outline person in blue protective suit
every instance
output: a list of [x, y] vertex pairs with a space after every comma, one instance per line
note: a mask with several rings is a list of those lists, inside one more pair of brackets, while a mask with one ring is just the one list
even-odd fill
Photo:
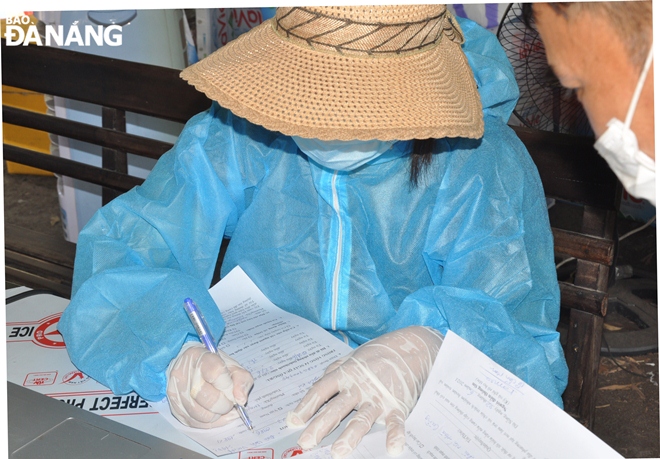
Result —
[[[253, 381], [248, 372], [227, 356], [212, 354], [202, 347], [182, 306], [184, 298], [193, 297], [218, 338], [225, 324], [208, 292], [222, 239], [231, 238], [222, 266], [223, 276], [238, 264], [274, 304], [323, 326], [356, 348], [349, 356], [333, 364], [287, 417], [290, 427], [308, 425], [299, 438], [300, 446], [312, 448], [352, 410], [358, 412], [332, 446], [334, 457], [346, 456], [375, 422], [386, 423], [388, 452], [401, 452], [405, 441], [404, 421], [416, 403], [447, 329], [453, 330], [559, 405], [568, 374], [558, 335], [559, 298], [545, 198], [537, 172], [522, 143], [506, 124], [518, 97], [513, 71], [495, 36], [469, 20], [455, 20], [443, 5], [278, 8], [276, 16], [183, 72], [182, 76], [215, 101], [209, 110], [189, 120], [173, 149], [161, 158], [145, 182], [99, 210], [79, 236], [72, 299], [59, 324], [73, 363], [118, 394], [134, 391], [150, 401], [168, 397], [173, 414], [186, 425], [213, 428], [236, 418], [233, 403], [245, 404]], [[329, 409], [316, 413], [328, 400]]]

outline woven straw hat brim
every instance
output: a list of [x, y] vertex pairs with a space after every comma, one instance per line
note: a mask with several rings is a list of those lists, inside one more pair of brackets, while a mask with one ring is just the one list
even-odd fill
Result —
[[269, 20], [236, 39], [201, 61], [185, 69], [180, 75], [197, 89], [237, 115], [268, 129], [289, 135], [326, 140], [399, 140], [452, 137], [480, 138], [484, 133], [482, 109], [474, 78], [460, 45], [445, 38], [431, 49], [396, 57], [363, 58], [316, 50], [290, 43], [275, 31], [273, 20]]

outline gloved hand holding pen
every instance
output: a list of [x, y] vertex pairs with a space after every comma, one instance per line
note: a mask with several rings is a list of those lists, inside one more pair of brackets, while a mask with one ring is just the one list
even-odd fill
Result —
[[405, 441], [405, 421], [415, 405], [425, 384], [443, 339], [440, 333], [428, 327], [414, 326], [388, 333], [363, 344], [348, 355], [329, 366], [322, 378], [317, 381], [303, 398], [294, 411], [288, 414], [287, 423], [291, 428], [302, 427], [327, 401], [327, 404], [301, 434], [297, 443], [304, 449], [312, 449], [339, 424], [353, 409], [358, 411], [332, 446], [331, 452], [333, 459], [339, 459], [348, 455], [376, 422], [386, 425], [386, 445], [389, 455], [401, 454]]
[[191, 298], [185, 298], [183, 306], [202, 344], [186, 343], [169, 365], [167, 371], [167, 387], [166, 391], [172, 414], [185, 425], [198, 428], [211, 428], [225, 425], [240, 416], [248, 429], [252, 431], [253, 427], [243, 407], [247, 401], [247, 396], [254, 383], [251, 374], [225, 353], [218, 349], [203, 315]]
[[184, 425], [197, 428], [210, 428], [223, 426], [240, 416], [234, 408], [235, 403], [245, 406], [248, 394], [253, 385], [253, 379], [250, 373], [239, 365], [236, 361], [221, 351], [211, 353], [203, 344], [190, 342], [185, 344], [178, 355], [169, 366], [167, 372], [167, 394], [172, 414]]

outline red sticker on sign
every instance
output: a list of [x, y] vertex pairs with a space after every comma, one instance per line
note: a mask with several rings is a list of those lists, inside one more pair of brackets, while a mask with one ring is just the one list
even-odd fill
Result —
[[65, 347], [65, 344], [61, 335], [56, 328], [60, 318], [60, 314], [55, 314], [44, 319], [34, 331], [34, 342], [42, 347], [59, 348]]
[[75, 371], [72, 371], [66, 374], [62, 379], [62, 383], [70, 385], [76, 385], [81, 384], [85, 382], [91, 378], [82, 372], [78, 370]]
[[55, 383], [57, 377], [58, 371], [53, 371], [51, 372], [45, 372], [29, 373], [27, 374], [23, 384], [25, 386], [40, 386], [51, 385]]
[[283, 459], [303, 454], [303, 449], [298, 446], [294, 447], [293, 447], [286, 450], [282, 453], [282, 459]]
[[270, 448], [256, 448], [252, 449], [249, 449], [245, 451], [239, 452], [239, 459], [274, 459], [274, 449]]

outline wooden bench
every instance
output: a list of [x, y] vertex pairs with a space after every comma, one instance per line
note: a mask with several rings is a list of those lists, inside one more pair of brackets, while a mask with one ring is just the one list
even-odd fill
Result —
[[577, 267], [571, 279], [559, 281], [562, 310], [569, 316], [567, 336], [564, 348], [569, 371], [569, 382], [563, 397], [566, 411], [591, 430], [595, 414], [595, 403], [603, 324], [608, 304], [607, 288], [613, 280], [617, 243], [616, 226], [617, 212], [622, 190], [621, 185], [602, 157], [593, 148], [593, 139], [515, 128], [518, 135], [525, 144], [539, 171], [546, 196], [578, 205], [583, 216], [576, 227], [569, 230], [552, 225], [555, 252], [558, 257], [574, 257], [577, 261]]
[[[125, 113], [131, 112], [183, 123], [192, 116], [208, 108], [212, 102], [178, 77], [178, 70], [113, 59], [48, 47], [28, 46], [6, 46], [2, 39], [3, 84], [51, 95], [95, 104], [102, 107], [102, 128], [48, 115], [36, 113], [3, 105], [3, 121], [103, 146], [101, 168], [62, 158], [3, 144], [4, 159], [31, 166], [103, 186], [102, 200], [104, 205], [118, 195], [142, 183], [141, 179], [128, 174], [127, 152], [146, 157], [156, 159], [171, 148], [171, 144], [126, 133]], [[5, 229], [5, 269], [7, 281], [35, 288], [47, 288], [62, 296], [70, 297], [75, 245], [62, 239], [36, 234], [27, 229], [8, 225]]]
[[[125, 133], [125, 111], [181, 122], [209, 107], [210, 101], [178, 77], [176, 70], [106, 58], [53, 48], [32, 46], [6, 47], [3, 40], [2, 52], [3, 84], [102, 105], [103, 127], [96, 127], [63, 119], [3, 106], [4, 122], [33, 128], [103, 146], [103, 164], [101, 168], [5, 145], [3, 158], [104, 186], [104, 203], [143, 181], [127, 174], [126, 152], [157, 159], [170, 148], [169, 144]], [[620, 192], [617, 179], [593, 148], [591, 140], [515, 127], [538, 167], [547, 196], [580, 205], [584, 214], [578, 231], [553, 228], [557, 255], [577, 257], [578, 265], [574, 281], [560, 283], [562, 306], [571, 313], [567, 339], [566, 354], [570, 370], [570, 381], [564, 396], [567, 411], [591, 428], [593, 420], [602, 323], [607, 310], [607, 284], [615, 258], [615, 217]], [[7, 226], [5, 230], [6, 280], [34, 288], [47, 288], [65, 297], [70, 297], [75, 245], [61, 239], [44, 237], [26, 229]]]

